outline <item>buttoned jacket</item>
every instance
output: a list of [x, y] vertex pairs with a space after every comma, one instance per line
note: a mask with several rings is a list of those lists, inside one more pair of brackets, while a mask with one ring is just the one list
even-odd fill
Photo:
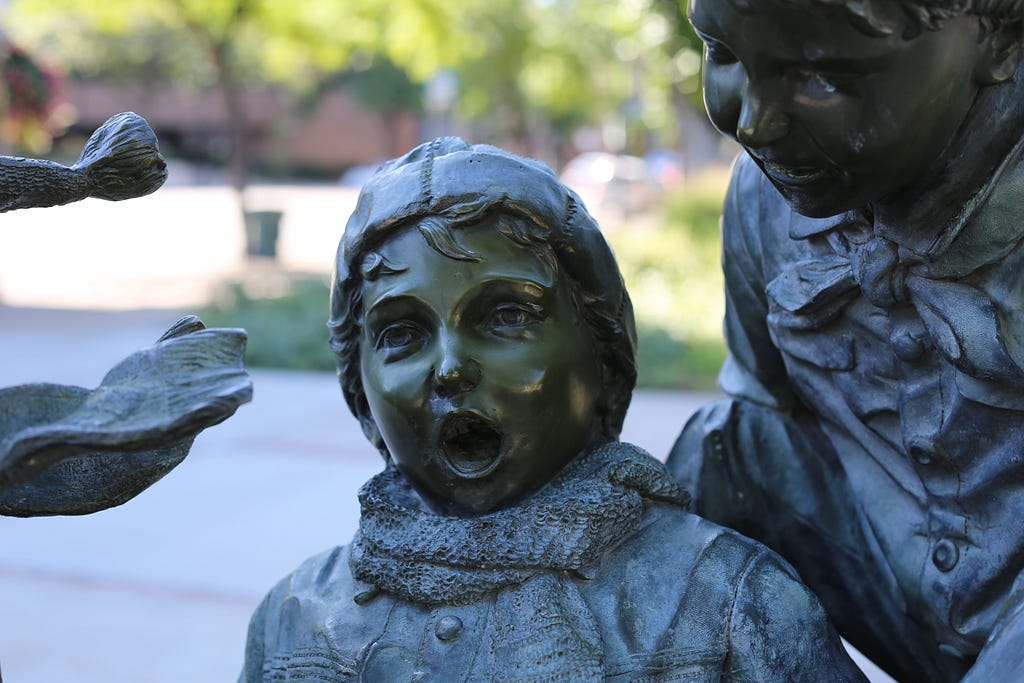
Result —
[[[906, 601], [903, 611], [917, 616], [950, 652], [977, 653], [990, 633], [1024, 567], [1024, 486], [1024, 244], [1024, 168], [1019, 142], [966, 202], [943, 221], [905, 236], [885, 233], [862, 213], [815, 220], [795, 213], [747, 156], [738, 161], [723, 218], [724, 265], [727, 284], [726, 330], [731, 354], [721, 376], [722, 387], [733, 397], [792, 413], [794, 409], [812, 413], [836, 452], [880, 546], [862, 551], [879, 554]], [[943, 198], [932, 194], [919, 197], [924, 213]]]
[[[763, 546], [681, 510], [660, 504], [649, 504], [641, 528], [583, 573], [559, 577], [577, 589], [596, 619], [602, 645], [604, 681], [859, 681], [864, 679], [847, 656], [815, 597], [798, 581], [789, 565]], [[494, 596], [463, 607], [412, 604], [382, 592], [371, 598], [373, 587], [352, 578], [347, 545], [310, 559], [272, 590], [252, 617], [242, 682], [287, 681], [531, 681], [530, 671], [487, 670], [479, 665], [487, 619], [494, 605]]]

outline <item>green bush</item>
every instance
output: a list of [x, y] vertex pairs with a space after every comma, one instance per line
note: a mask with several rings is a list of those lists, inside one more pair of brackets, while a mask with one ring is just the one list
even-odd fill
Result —
[[724, 292], [720, 261], [719, 217], [727, 180], [723, 172], [697, 179], [666, 200], [663, 210], [652, 220], [622, 225], [608, 230], [606, 234], [615, 251], [635, 308], [639, 338], [639, 385], [645, 387], [711, 389], [726, 353], [721, 328], [724, 312]]
[[328, 332], [326, 326], [328, 315], [329, 283], [326, 278], [307, 276], [290, 277], [276, 276], [243, 283], [238, 282], [227, 284], [201, 316], [209, 327], [244, 327], [248, 333], [246, 361], [249, 366], [310, 370], [335, 370], [334, 359], [328, 345]]
[[[606, 235], [614, 248], [634, 303], [639, 337], [639, 387], [651, 388], [713, 389], [716, 375], [726, 354], [721, 332], [724, 301], [719, 255], [719, 216], [726, 177], [719, 175], [694, 182], [683, 191], [667, 199], [664, 208], [630, 224], [607, 229]], [[207, 325], [245, 327], [249, 333], [247, 361], [250, 366], [334, 371], [334, 362], [327, 343], [329, 283], [325, 277], [264, 275], [227, 286], [203, 315]]]

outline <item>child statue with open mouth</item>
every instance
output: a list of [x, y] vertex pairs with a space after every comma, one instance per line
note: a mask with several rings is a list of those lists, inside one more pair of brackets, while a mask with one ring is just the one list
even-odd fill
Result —
[[360, 528], [353, 543], [312, 558], [274, 588], [252, 617], [242, 681], [832, 681], [865, 680], [847, 656], [819, 604], [787, 564], [763, 546], [687, 512], [688, 496], [658, 460], [618, 438], [636, 378], [636, 339], [631, 305], [610, 248], [578, 199], [544, 165], [496, 149], [447, 138], [430, 142], [383, 166], [364, 188], [339, 248], [329, 322], [344, 398], [388, 466], [362, 488]]

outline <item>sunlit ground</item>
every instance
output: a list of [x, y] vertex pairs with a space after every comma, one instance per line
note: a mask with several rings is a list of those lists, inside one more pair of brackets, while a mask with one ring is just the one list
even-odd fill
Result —
[[[255, 265], [245, 255], [245, 239], [237, 196], [227, 187], [167, 187], [145, 198], [116, 203], [92, 199], [62, 207], [16, 211], [0, 217], [0, 303], [13, 306], [104, 309], [197, 306], [207, 301], [218, 282], [238, 277]], [[282, 269], [328, 273], [343, 226], [355, 203], [354, 190], [329, 187], [253, 187], [247, 193], [249, 208], [283, 211], [276, 266]]]

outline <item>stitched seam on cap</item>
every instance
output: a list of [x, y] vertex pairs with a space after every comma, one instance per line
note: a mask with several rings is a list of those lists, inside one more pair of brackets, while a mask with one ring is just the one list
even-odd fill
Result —
[[434, 139], [429, 145], [426, 156], [421, 167], [421, 191], [424, 199], [429, 203], [433, 201], [432, 192], [432, 175], [435, 156], [441, 139]]

